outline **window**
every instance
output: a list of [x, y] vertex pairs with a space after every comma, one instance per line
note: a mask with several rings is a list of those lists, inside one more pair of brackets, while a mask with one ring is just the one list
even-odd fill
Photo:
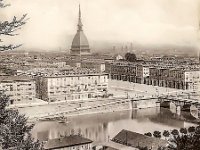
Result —
[[13, 86], [11, 84], [10, 88], [10, 91], [13, 91]]
[[10, 104], [13, 104], [14, 102], [14, 100], [10, 100]]

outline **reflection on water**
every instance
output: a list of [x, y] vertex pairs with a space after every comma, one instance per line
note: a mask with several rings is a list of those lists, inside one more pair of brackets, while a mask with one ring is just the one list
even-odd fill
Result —
[[123, 129], [125, 129], [141, 133], [150, 132], [154, 132], [152, 131], [158, 130], [162, 131], [166, 129], [168, 130], [176, 128], [187, 127], [191, 125], [188, 121], [185, 121], [186, 117], [191, 115], [179, 116], [171, 112], [171, 111], [167, 109], [153, 108], [149, 108], [147, 109], [133, 110], [117, 112], [97, 114], [93, 114], [89, 115], [79, 116], [68, 118], [69, 123], [65, 124], [59, 123], [55, 121], [42, 121], [37, 123], [32, 131], [34, 138], [41, 140], [46, 140], [60, 137], [61, 136], [73, 134], [82, 134], [83, 136], [95, 141], [101, 142], [106, 141], [114, 136]]

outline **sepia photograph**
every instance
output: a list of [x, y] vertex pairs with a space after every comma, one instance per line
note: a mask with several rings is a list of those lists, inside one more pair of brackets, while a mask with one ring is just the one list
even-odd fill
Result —
[[200, 0], [0, 0], [0, 150], [200, 150]]

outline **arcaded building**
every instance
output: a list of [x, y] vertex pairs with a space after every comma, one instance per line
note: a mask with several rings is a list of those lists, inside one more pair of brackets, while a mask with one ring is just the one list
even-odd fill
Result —
[[77, 25], [78, 27], [76, 35], [75, 35], [73, 40], [72, 43], [70, 53], [72, 55], [86, 55], [90, 54], [90, 50], [88, 41], [86, 36], [83, 31], [83, 26], [81, 18], [81, 14], [80, 5], [79, 6], [79, 12], [78, 25]]

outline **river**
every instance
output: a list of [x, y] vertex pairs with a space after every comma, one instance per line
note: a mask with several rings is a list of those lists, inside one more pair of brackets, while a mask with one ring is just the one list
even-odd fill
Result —
[[68, 118], [68, 123], [64, 124], [57, 121], [43, 121], [37, 122], [35, 126], [32, 131], [33, 138], [43, 141], [50, 139], [59, 138], [57, 137], [73, 134], [80, 134], [94, 141], [99, 142], [103, 142], [107, 141], [115, 136], [119, 132], [124, 129], [141, 133], [150, 132], [157, 130], [161, 131], [166, 130], [170, 130], [175, 128], [178, 129], [184, 127], [188, 127], [195, 124], [191, 123], [194, 118], [188, 113], [183, 113], [180, 115], [174, 114], [168, 109], [160, 108], [159, 107], [155, 108], [141, 109], [135, 110], [121, 111], [109, 113], [94, 114], [78, 116]]

